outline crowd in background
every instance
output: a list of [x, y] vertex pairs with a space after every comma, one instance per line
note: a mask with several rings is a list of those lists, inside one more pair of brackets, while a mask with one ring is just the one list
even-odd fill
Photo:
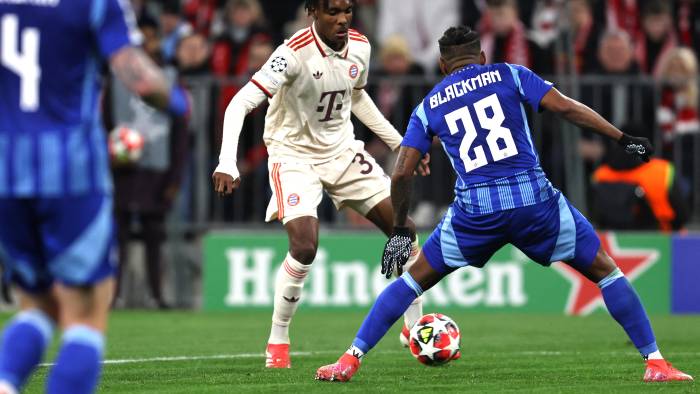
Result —
[[[689, 0], [391, 0], [355, 0], [354, 27], [369, 37], [374, 49], [368, 91], [387, 118], [402, 132], [415, 105], [440, 77], [437, 66], [438, 52], [437, 40], [448, 26], [464, 23], [480, 31], [487, 62], [519, 63], [556, 82], [578, 74], [581, 83], [577, 92], [567, 91], [567, 83], [559, 87], [595, 109], [618, 126], [633, 130], [655, 142], [660, 156], [675, 164], [674, 183], [690, 206], [693, 178], [700, 179], [692, 143], [683, 143], [683, 138], [700, 134], [698, 113], [697, 52], [700, 42], [700, 2]], [[224, 109], [237, 90], [260, 68], [282, 40], [311, 23], [302, 0], [132, 0], [147, 51], [163, 66], [175, 69], [179, 79], [192, 90], [207, 87], [208, 106], [194, 105], [190, 134], [206, 134], [209, 171], [217, 164]], [[241, 139], [238, 165], [245, 182], [233, 199], [236, 203], [221, 203], [212, 195], [207, 203], [220, 207], [211, 211], [208, 221], [261, 222], [268, 197], [266, 151], [261, 138], [265, 104], [248, 116]], [[544, 122], [536, 131], [543, 167], [562, 190], [567, 179], [557, 175], [563, 159], [556, 134], [561, 132], [554, 123]], [[611, 165], [606, 142], [586, 131], [576, 145], [585, 165], [585, 179], [596, 179], [593, 172], [602, 164]], [[358, 123], [355, 131], [378, 161], [390, 170], [392, 162], [389, 149]], [[448, 204], [452, 197], [450, 188], [444, 185], [417, 192], [435, 208]], [[337, 214], [324, 204], [319, 217], [332, 222]], [[592, 187], [586, 196], [593, 207], [599, 206]], [[428, 210], [427, 227], [439, 217], [435, 210]], [[688, 217], [690, 207], [676, 209]], [[192, 194], [190, 187], [185, 176], [185, 192]], [[352, 223], [363, 223], [351, 216], [345, 218]], [[680, 228], [685, 220], [679, 220], [672, 228]], [[436, 158], [434, 165], [448, 168]], [[624, 166], [612, 169], [630, 170]]]

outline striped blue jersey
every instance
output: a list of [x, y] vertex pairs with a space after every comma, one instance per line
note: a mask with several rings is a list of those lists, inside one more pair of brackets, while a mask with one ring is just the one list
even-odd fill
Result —
[[137, 45], [140, 39], [128, 0], [0, 0], [0, 197], [57, 197], [69, 195], [82, 195], [94, 192], [111, 192], [112, 186], [109, 171], [105, 133], [102, 128], [98, 107], [100, 88], [100, 72], [107, 60], [117, 51], [127, 45]]
[[540, 167], [538, 155], [533, 145], [524, 106], [525, 102], [537, 111], [543, 96], [552, 88], [552, 84], [544, 80], [523, 66], [500, 63], [491, 65], [469, 65], [444, 78], [424, 99], [413, 112], [402, 145], [414, 148], [425, 154], [431, 146], [434, 136], [438, 137], [458, 176], [455, 187], [455, 203], [468, 214], [482, 215], [535, 204], [550, 199], [556, 192]]

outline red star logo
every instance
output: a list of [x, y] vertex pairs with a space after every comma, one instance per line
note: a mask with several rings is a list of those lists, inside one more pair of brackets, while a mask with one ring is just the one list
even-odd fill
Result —
[[[565, 312], [571, 315], [588, 315], [598, 307], [604, 304], [601, 292], [596, 283], [590, 281], [567, 264], [554, 264], [553, 268], [571, 282], [571, 288], [568, 299]], [[600, 234], [601, 245], [631, 282], [653, 265], [658, 260], [659, 251], [651, 249], [620, 249], [613, 233]]]

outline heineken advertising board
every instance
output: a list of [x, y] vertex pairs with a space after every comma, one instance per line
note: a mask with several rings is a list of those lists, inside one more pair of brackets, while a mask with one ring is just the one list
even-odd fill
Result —
[[[468, 267], [455, 271], [423, 296], [426, 306], [468, 308], [475, 311], [566, 313], [576, 315], [586, 314], [605, 309], [599, 289], [565, 264], [556, 262], [550, 267], [543, 267], [533, 262], [515, 247], [507, 246], [496, 253], [483, 269]], [[274, 277], [287, 252], [287, 235], [280, 233], [212, 233], [205, 240], [204, 309], [209, 310], [231, 310], [245, 308], [271, 308], [273, 303]], [[386, 238], [377, 233], [348, 233], [321, 234], [319, 249], [310, 274], [306, 282], [301, 302], [301, 308], [367, 308], [389, 282], [380, 273], [380, 258]], [[671, 237], [658, 234], [634, 234], [600, 233], [604, 247], [632, 282], [650, 313], [670, 313], [670, 258]]]

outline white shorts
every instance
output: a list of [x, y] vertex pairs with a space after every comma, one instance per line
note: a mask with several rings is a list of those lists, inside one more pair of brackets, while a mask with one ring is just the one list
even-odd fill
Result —
[[363, 144], [359, 143], [329, 161], [317, 164], [304, 164], [285, 161], [281, 162], [271, 157], [268, 163], [270, 185], [273, 193], [267, 208], [266, 221], [279, 220], [284, 224], [293, 219], [304, 216], [317, 217], [317, 208], [321, 201], [324, 189], [331, 198], [337, 210], [348, 206], [364, 216], [381, 201], [390, 196], [390, 179], [370, 154], [364, 151]]

